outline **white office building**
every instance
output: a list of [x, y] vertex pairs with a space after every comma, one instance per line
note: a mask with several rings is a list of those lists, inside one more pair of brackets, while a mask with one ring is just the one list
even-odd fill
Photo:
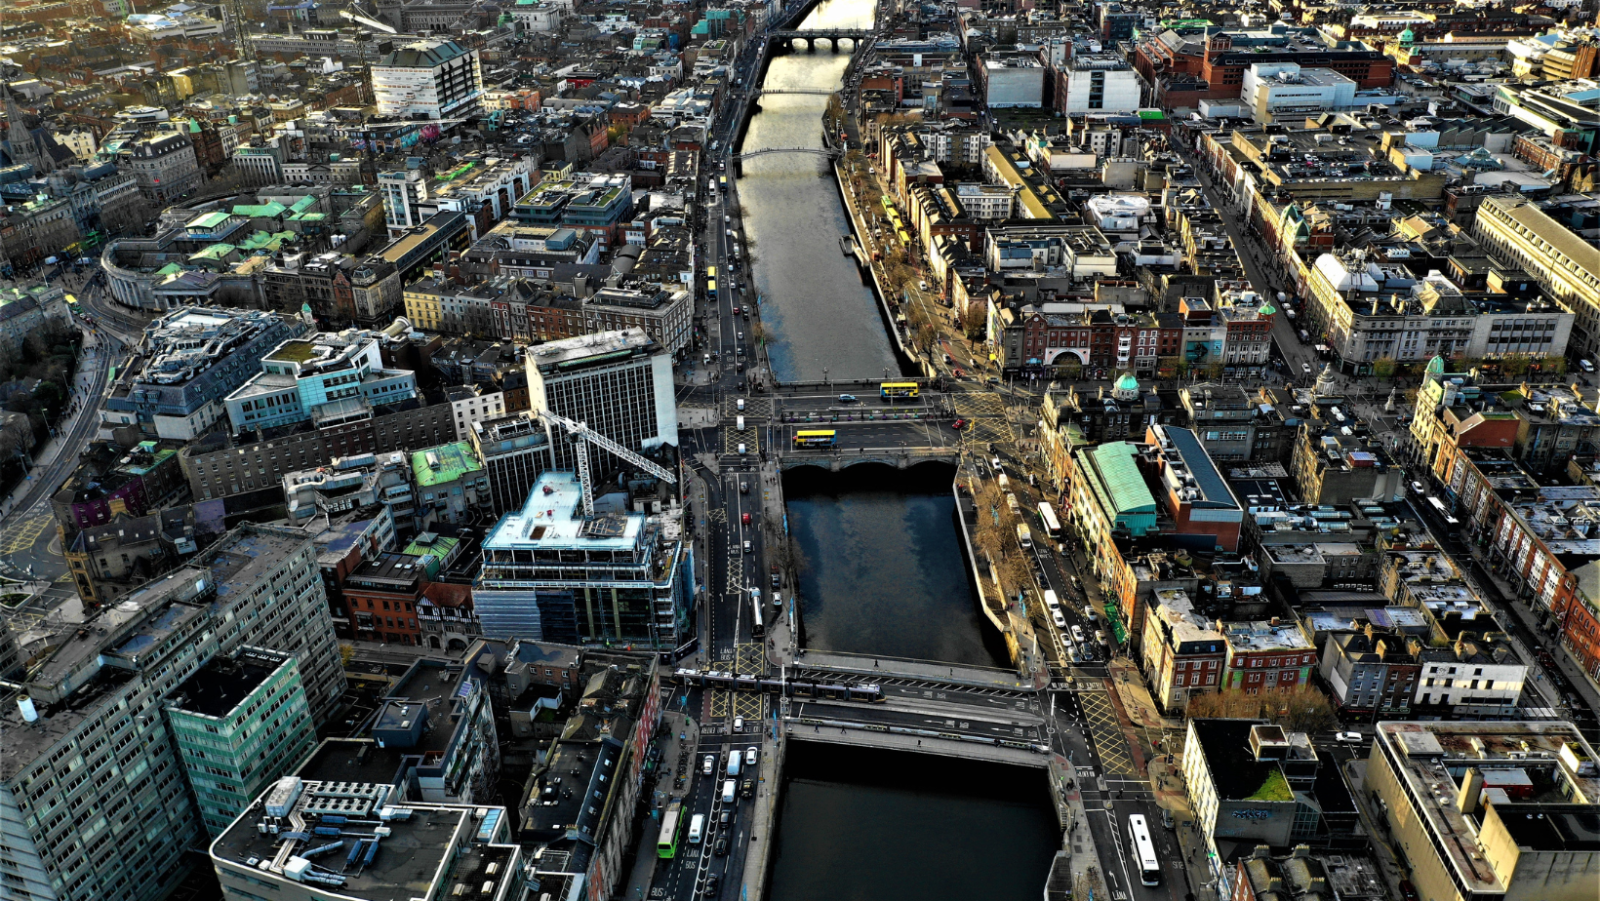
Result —
[[1127, 61], [1112, 53], [1080, 53], [1074, 55], [1068, 66], [1066, 94], [1060, 111], [1069, 114], [1100, 113], [1133, 113], [1141, 107], [1141, 88], [1139, 78]]
[[412, 117], [420, 115], [433, 119], [442, 119], [467, 115], [478, 108], [483, 90], [479, 53], [465, 48], [453, 41], [424, 40], [405, 45], [388, 54], [370, 68], [374, 99], [379, 115], [387, 117]]
[[1303, 68], [1295, 63], [1257, 63], [1250, 66], [1243, 75], [1241, 96], [1258, 122], [1271, 123], [1278, 117], [1325, 111], [1351, 109], [1355, 106], [1356, 82], [1332, 69], [1320, 68]]

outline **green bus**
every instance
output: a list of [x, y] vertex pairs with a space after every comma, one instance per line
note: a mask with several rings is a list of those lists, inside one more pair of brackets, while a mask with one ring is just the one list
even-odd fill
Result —
[[657, 843], [658, 858], [669, 859], [675, 857], [680, 833], [682, 829], [681, 801], [673, 800], [667, 806], [662, 816], [661, 827]]

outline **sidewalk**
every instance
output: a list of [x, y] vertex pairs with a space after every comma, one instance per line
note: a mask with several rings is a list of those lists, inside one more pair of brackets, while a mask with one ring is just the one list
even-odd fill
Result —
[[[1182, 757], [1186, 727], [1182, 717], [1163, 717], [1143, 682], [1141, 673], [1129, 658], [1117, 657], [1110, 663], [1111, 698], [1123, 722], [1123, 729], [1136, 763], [1147, 775], [1154, 800], [1173, 820], [1173, 829], [1164, 831], [1175, 833], [1188, 887], [1198, 901], [1216, 901], [1215, 887], [1208, 862], [1208, 848], [1199, 832], [1183, 778]], [[1165, 846], [1165, 841], [1153, 830], [1159, 844]]]
[[[619, 898], [636, 899], [647, 897], [659, 860], [656, 849], [663, 812], [669, 801], [686, 797], [695, 775], [692, 771], [693, 755], [699, 739], [698, 728], [692, 718], [676, 710], [669, 710], [662, 713], [661, 726], [666, 731], [653, 742], [662, 749], [662, 755], [656, 770], [657, 776], [655, 792], [650, 801], [651, 813], [643, 822], [634, 862]], [[684, 779], [682, 787], [675, 786], [675, 781], [680, 772]]]

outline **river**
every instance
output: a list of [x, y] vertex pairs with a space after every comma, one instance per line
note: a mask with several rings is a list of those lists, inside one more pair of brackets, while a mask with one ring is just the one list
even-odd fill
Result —
[[881, 901], [886, 898], [925, 901], [1034, 901], [1040, 897], [1061, 835], [1048, 800], [1048, 787], [1043, 770], [863, 748], [851, 748], [794, 740], [788, 748], [768, 897], [774, 901]]
[[[876, 378], [901, 371], [872, 293], [863, 283], [854, 261], [840, 253], [839, 238], [851, 229], [827, 159], [807, 154], [775, 154], [746, 161], [737, 187], [745, 209], [744, 228], [758, 260], [751, 271], [762, 299], [761, 319], [774, 375], [783, 382], [847, 378]], [[819, 95], [772, 95], [761, 98], [761, 110], [752, 117], [741, 150], [821, 146], [821, 117], [829, 98]], [[762, 86], [769, 90], [832, 90], [839, 86], [849, 54], [828, 52], [826, 43], [812, 53], [802, 49], [772, 58]], [[803, 21], [802, 28], [870, 28], [874, 11], [873, 0], [825, 0]]]
[[798, 601], [804, 644], [809, 649], [931, 660], [982, 666], [1010, 666], [1002, 637], [981, 612], [957, 525], [950, 467], [931, 463], [903, 471], [866, 463], [835, 473], [807, 466], [787, 471], [783, 479], [789, 526], [797, 549]]

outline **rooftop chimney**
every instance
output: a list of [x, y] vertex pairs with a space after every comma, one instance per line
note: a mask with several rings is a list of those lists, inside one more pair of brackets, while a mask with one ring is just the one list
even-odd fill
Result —
[[1472, 767], [1463, 775], [1461, 784], [1458, 790], [1457, 805], [1463, 814], [1472, 814], [1477, 812], [1479, 805], [1479, 800], [1483, 787], [1483, 775], [1478, 768]]

